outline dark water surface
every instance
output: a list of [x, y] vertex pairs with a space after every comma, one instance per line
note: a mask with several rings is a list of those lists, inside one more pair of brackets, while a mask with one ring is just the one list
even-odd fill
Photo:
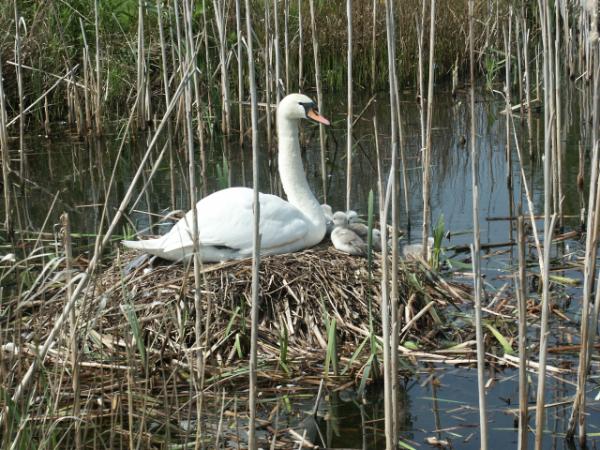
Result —
[[[48, 215], [47, 233], [63, 210], [70, 211], [73, 232], [94, 234], [97, 226], [120, 141], [118, 130], [101, 140], [81, 141], [71, 137], [57, 125], [53, 136], [48, 139], [30, 136], [27, 141], [27, 156], [20, 194], [18, 228], [39, 230]], [[407, 381], [401, 395], [401, 439], [415, 448], [428, 448], [424, 438], [431, 437], [452, 441], [453, 448], [479, 449], [477, 386], [475, 370], [419, 361], [417, 375]], [[431, 207], [433, 222], [442, 214], [452, 239], [443, 243], [445, 247], [468, 245], [472, 240], [471, 163], [468, 144], [469, 122], [467, 96], [459, 94], [455, 101], [448, 93], [438, 93], [434, 104]], [[506, 133], [502, 98], [481, 93], [476, 104], [476, 121], [478, 138], [482, 243], [498, 243], [510, 241], [515, 233], [506, 217], [516, 215], [510, 204], [517, 205], [521, 188], [517, 152], [512, 141], [511, 152], [514, 191], [511, 195], [507, 184]], [[365, 401], [348, 391], [327, 395], [321, 403], [316, 421], [306, 435], [318, 443], [319, 429], [327, 447], [384, 449], [382, 389], [371, 387]], [[369, 189], [375, 190], [377, 176], [373, 124], [373, 116], [377, 115], [381, 155], [389, 155], [389, 111], [387, 96], [377, 98], [357, 121], [355, 128], [355, 155], [353, 163], [352, 206], [361, 213], [366, 213]], [[171, 192], [167, 155], [148, 190], [127, 217], [127, 234], [133, 229], [160, 233], [166, 231], [168, 224], [152, 227], [159, 219], [151, 214], [163, 214], [173, 208], [189, 209], [185, 149], [175, 147], [175, 191]], [[517, 372], [511, 369], [495, 372], [490, 367], [485, 376], [491, 380], [487, 391], [491, 449], [516, 448]], [[419, 114], [413, 93], [406, 93], [401, 104], [408, 176], [409, 216], [401, 206], [401, 227], [410, 231], [408, 238], [418, 240], [421, 234], [422, 186], [420, 163], [420, 133]], [[578, 191], [576, 183], [580, 123], [574, 96], [567, 94], [562, 162], [564, 231], [577, 229], [585, 195]], [[333, 121], [327, 135], [329, 179], [328, 201], [336, 211], [345, 205], [346, 175], [345, 105], [332, 94], [322, 113]], [[532, 156], [527, 141], [527, 127], [516, 118], [516, 127], [537, 214], [543, 214], [543, 177], [540, 154], [543, 143], [543, 117], [534, 114]], [[145, 135], [126, 143], [116, 174], [116, 190], [109, 195], [109, 215], [113, 215], [129, 185], [149, 139]], [[580, 286], [561, 288], [556, 294], [572, 323], [553, 323], [552, 344], [578, 343]], [[507, 276], [515, 265], [516, 251], [510, 247], [501, 247], [496, 255], [484, 259], [485, 286], [490, 297], [511, 279]], [[571, 449], [562, 438], [571, 409], [565, 404], [548, 408], [544, 449]], [[310, 182], [318, 196], [322, 198], [317, 127], [306, 124], [303, 129], [306, 168]], [[600, 444], [599, 359], [593, 359], [588, 395], [590, 449]], [[231, 139], [229, 168], [231, 185], [251, 185], [251, 149], [239, 150], [237, 136]], [[223, 166], [224, 143], [216, 137], [209, 143], [208, 192], [218, 189], [223, 182], [218, 180], [217, 163]], [[546, 402], [561, 403], [573, 395], [573, 378], [569, 374], [565, 379], [548, 377]], [[294, 413], [290, 415], [290, 423], [298, 427], [307, 422], [302, 411], [309, 411], [315, 402], [311, 401], [293, 401]], [[582, 256], [583, 244], [576, 238], [556, 246], [554, 255]], [[262, 157], [262, 190], [278, 192], [277, 179], [269, 176], [268, 151]], [[549, 364], [556, 366], [577, 362], [570, 356], [550, 354]], [[560, 275], [581, 280], [580, 271], [566, 269]], [[463, 261], [467, 255], [448, 250], [446, 257]], [[536, 377], [531, 374], [530, 399], [534, 404]], [[361, 111], [369, 99], [365, 97], [356, 102], [355, 111]], [[532, 337], [536, 337], [538, 326], [532, 326]]]

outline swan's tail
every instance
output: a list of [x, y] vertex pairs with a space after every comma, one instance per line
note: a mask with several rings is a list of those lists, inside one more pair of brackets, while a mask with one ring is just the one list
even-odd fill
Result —
[[124, 246], [133, 249], [142, 250], [150, 254], [158, 256], [162, 256], [163, 250], [163, 243], [161, 237], [156, 239], [138, 240], [137, 241], [125, 240], [121, 241]]

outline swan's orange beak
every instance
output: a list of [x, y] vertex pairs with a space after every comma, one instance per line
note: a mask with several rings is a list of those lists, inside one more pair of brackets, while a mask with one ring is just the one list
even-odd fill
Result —
[[317, 122], [321, 123], [325, 125], [330, 125], [330, 121], [325, 118], [317, 113], [314, 109], [310, 109], [307, 113], [307, 117]]

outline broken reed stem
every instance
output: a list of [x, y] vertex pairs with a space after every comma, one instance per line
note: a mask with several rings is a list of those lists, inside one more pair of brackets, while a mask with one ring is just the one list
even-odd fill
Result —
[[246, 16], [248, 59], [248, 72], [251, 102], [252, 151], [253, 189], [253, 208], [254, 212], [253, 231], [252, 295], [251, 304], [251, 324], [249, 374], [249, 417], [248, 445], [251, 450], [257, 449], [256, 432], [257, 386], [256, 387], [257, 350], [259, 283], [260, 249], [259, 219], [260, 215], [259, 190], [259, 166], [258, 117], [258, 110], [253, 48], [253, 39], [250, 0], [245, 0], [246, 10]]
[[[480, 267], [480, 237], [479, 214], [479, 155], [477, 147], [477, 140], [475, 116], [475, 70], [474, 47], [474, 0], [469, 0], [468, 5], [469, 29], [469, 80], [470, 86], [469, 90], [470, 126], [470, 149], [472, 178], [473, 226], [473, 244], [471, 248], [473, 265], [474, 285], [474, 307], [476, 332], [477, 364], [480, 434], [480, 449], [486, 450], [488, 441], [487, 430], [485, 386], [484, 372], [485, 368], [485, 356], [484, 339], [482, 327], [482, 291]], [[424, 245], [428, 244], [425, 240]]]
[[[71, 311], [69, 319], [70, 331], [71, 369], [71, 378], [73, 393], [73, 416], [79, 419], [81, 406], [80, 401], [80, 382], [79, 359], [79, 345], [77, 333], [77, 315], [75, 306]], [[65, 283], [67, 287], [66, 298], [67, 303], [71, 300], [72, 294], [72, 275], [73, 271], [72, 264], [72, 241], [69, 214], [64, 211], [60, 218], [62, 230], [62, 237], [65, 256], [65, 263], [66, 267], [65, 278]], [[77, 450], [82, 447], [80, 427], [81, 427], [81, 420], [75, 420], [75, 446]]]
[[426, 261], [428, 258], [428, 240], [431, 217], [430, 204], [430, 171], [431, 149], [431, 140], [433, 112], [433, 97], [434, 75], [435, 26], [435, 6], [436, 0], [431, 0], [430, 7], [430, 30], [428, 88], [427, 101], [426, 144], [424, 149], [423, 164], [423, 214], [422, 237], [423, 247], [422, 256]]
[[518, 244], [518, 262], [519, 266], [518, 277], [515, 275], [515, 289], [517, 294], [518, 308], [518, 327], [519, 369], [519, 414], [518, 437], [518, 450], [527, 450], [528, 446], [528, 389], [527, 366], [527, 326], [526, 265], [525, 252], [526, 244], [523, 222], [523, 217], [519, 211], [517, 226]]
[[[322, 87], [319, 58], [319, 47], [317, 37], [314, 0], [309, 0], [311, 20], [312, 43], [313, 49], [315, 72], [315, 79], [317, 94], [317, 102], [318, 110], [322, 111], [323, 101]], [[323, 124], [319, 124], [320, 161], [321, 170], [323, 202], [327, 204], [327, 176], [326, 159], [325, 136], [325, 129]]]
[[346, 211], [351, 210], [352, 170], [352, 151], [353, 141], [352, 137], [353, 119], [353, 91], [352, 82], [353, 82], [352, 73], [352, 0], [346, 0], [347, 32], [347, 119], [347, 135], [346, 139], [347, 143], [346, 160]]

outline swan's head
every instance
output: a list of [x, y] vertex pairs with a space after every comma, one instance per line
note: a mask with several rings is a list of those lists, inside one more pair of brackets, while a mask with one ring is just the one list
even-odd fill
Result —
[[317, 107], [314, 101], [308, 97], [302, 94], [290, 94], [283, 98], [280, 102], [277, 108], [277, 118], [297, 120], [300, 119], [308, 119], [327, 125], [331, 124], [328, 120], [319, 114]]

